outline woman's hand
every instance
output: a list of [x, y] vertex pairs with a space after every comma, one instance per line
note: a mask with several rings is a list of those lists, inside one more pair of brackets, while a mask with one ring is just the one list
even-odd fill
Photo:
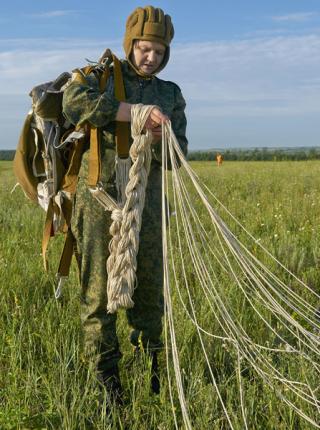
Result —
[[[152, 133], [154, 138], [153, 143], [155, 143], [161, 139], [162, 133], [162, 124], [168, 122], [169, 118], [167, 115], [163, 114], [160, 108], [156, 107], [152, 109], [152, 110], [145, 124], [145, 129], [149, 129]], [[128, 103], [121, 102], [116, 116], [116, 121], [131, 121], [131, 109], [132, 105]]]
[[[155, 129], [165, 122], [169, 121], [169, 117], [167, 115], [163, 114], [160, 108], [156, 107], [152, 109], [152, 110], [145, 124], [145, 128], [151, 129]], [[120, 103], [116, 117], [116, 121], [126, 121], [131, 122], [131, 110], [132, 104], [124, 102], [120, 102]]]
[[155, 143], [161, 139], [162, 133], [162, 124], [167, 122], [169, 121], [169, 117], [167, 115], [163, 114], [161, 110], [157, 107], [155, 107], [151, 112], [145, 124], [145, 128], [150, 130], [152, 132], [154, 139], [153, 138], [153, 143]]
[[161, 110], [157, 107], [153, 108], [145, 124], [146, 129], [155, 130], [159, 128], [160, 127], [161, 128], [162, 123], [165, 123], [169, 121], [169, 117], [167, 115], [163, 114]]

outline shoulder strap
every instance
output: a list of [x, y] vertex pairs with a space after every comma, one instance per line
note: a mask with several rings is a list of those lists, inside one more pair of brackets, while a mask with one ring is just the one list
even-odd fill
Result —
[[[88, 172], [88, 180], [87, 182], [90, 187], [95, 187], [99, 181], [101, 173], [100, 146], [101, 133], [98, 128], [91, 126], [90, 129], [90, 148]], [[127, 123], [116, 121], [116, 143], [117, 153], [119, 158], [128, 158], [129, 154], [129, 127]], [[120, 101], [125, 101], [125, 91], [120, 60], [109, 50], [110, 58], [113, 64], [114, 84], [115, 97]], [[74, 80], [85, 84], [85, 76], [91, 73], [95, 69], [94, 66], [89, 66], [74, 71]], [[110, 70], [107, 65], [100, 76], [99, 86], [101, 93], [105, 90], [108, 79], [110, 75]]]
[[[89, 134], [90, 148], [88, 166], [88, 176], [87, 183], [89, 187], [96, 187], [101, 175], [101, 168], [100, 145], [100, 133], [98, 129], [90, 124], [89, 130]], [[87, 66], [80, 69], [75, 69], [73, 72], [73, 80], [82, 84], [86, 84], [86, 76], [95, 70], [95, 66]], [[103, 92], [105, 89], [107, 81], [110, 75], [110, 71], [108, 67], [106, 67], [103, 72], [100, 76], [100, 80], [99, 85], [100, 92]]]
[[[128, 158], [129, 154], [129, 130], [128, 123], [116, 121], [116, 141], [117, 153], [119, 158]], [[117, 57], [113, 55], [114, 71], [114, 76], [115, 94], [116, 98], [120, 101], [125, 101], [125, 91], [122, 73], [121, 66], [120, 62]]]

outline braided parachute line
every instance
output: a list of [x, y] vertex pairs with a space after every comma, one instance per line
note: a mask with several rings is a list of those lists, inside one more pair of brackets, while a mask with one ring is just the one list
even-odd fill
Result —
[[151, 151], [150, 147], [153, 138], [152, 133], [148, 130], [143, 134], [143, 130], [145, 123], [152, 110], [156, 106], [137, 104], [132, 106], [131, 111], [131, 132], [133, 139], [133, 143], [130, 149], [130, 157], [132, 161], [132, 165], [129, 172], [129, 180], [125, 189], [125, 202], [122, 208], [115, 209], [112, 213], [112, 218], [113, 222], [110, 228], [110, 232], [112, 236], [109, 246], [110, 255], [107, 261], [107, 271], [108, 275], [107, 288], [108, 303], [107, 307], [108, 313], [114, 313], [120, 308], [130, 308], [134, 306], [132, 298], [136, 282], [137, 256], [139, 248], [139, 236], [145, 199], [145, 195], [150, 167], [151, 161]]

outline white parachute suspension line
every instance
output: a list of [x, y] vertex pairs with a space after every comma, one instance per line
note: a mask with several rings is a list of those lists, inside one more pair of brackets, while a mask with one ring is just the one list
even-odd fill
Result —
[[[270, 349], [272, 348], [269, 348], [262, 346], [258, 346], [260, 347], [264, 349], [267, 349], [275, 351], [275, 349], [274, 348]], [[189, 204], [189, 209], [192, 210], [192, 208]], [[262, 301], [263, 297], [259, 295], [259, 296]], [[197, 222], [200, 222], [199, 218], [197, 218]], [[278, 352], [281, 352], [282, 350], [277, 349]], [[210, 266], [210, 261], [208, 261], [208, 262]], [[192, 318], [190, 315], [188, 316]], [[266, 307], [268, 307], [267, 304]], [[257, 346], [259, 345], [255, 345]], [[208, 335], [208, 332], [207, 333]], [[293, 352], [293, 349], [292, 350]]]
[[[236, 330], [232, 336], [234, 340], [230, 339], [231, 342], [236, 341], [238, 357], [240, 354], [248, 360], [252, 366], [257, 372], [263, 378], [267, 384], [275, 389], [273, 381], [274, 380], [282, 381], [286, 386], [288, 388], [294, 391], [296, 395], [302, 398], [308, 402], [313, 404], [319, 410], [319, 403], [316, 399], [314, 393], [309, 384], [300, 383], [296, 381], [290, 381], [282, 376], [272, 365], [268, 366], [268, 362], [262, 357], [257, 356], [260, 349], [264, 350], [263, 349], [280, 352], [286, 352], [291, 354], [294, 352], [299, 352], [292, 349], [285, 350], [270, 348], [260, 345], [256, 345], [246, 334], [239, 330], [240, 327], [236, 328], [232, 319], [229, 315], [227, 310], [224, 311], [224, 317], [228, 317], [225, 321], [229, 320], [230, 325], [228, 331], [232, 327]], [[254, 275], [253, 271], [255, 267], [254, 264], [251, 269], [247, 267], [249, 263], [244, 259], [243, 260], [243, 255], [240, 251], [240, 247], [236, 243], [231, 233], [224, 224], [217, 216], [210, 206], [206, 198], [204, 198], [203, 194], [201, 195], [195, 184], [195, 188], [196, 188], [201, 198], [205, 203], [208, 209], [210, 216], [217, 232], [218, 230], [222, 236], [227, 247], [231, 253], [235, 258], [239, 254], [241, 258], [236, 258], [237, 264], [241, 267], [243, 267], [244, 273], [246, 273], [250, 280], [252, 288], [255, 287], [255, 284], [263, 283], [259, 279], [260, 274], [258, 271], [258, 277]], [[195, 174], [192, 178], [192, 173], [188, 172], [188, 167], [186, 162], [176, 141], [172, 144], [171, 140], [175, 141], [174, 140], [174, 136], [170, 129], [167, 134], [169, 135], [166, 143], [164, 138], [163, 141], [164, 149], [169, 143], [169, 148], [170, 150], [170, 145], [174, 145], [174, 150], [171, 154], [171, 163], [173, 171], [173, 178], [177, 170], [175, 167], [175, 154], [178, 154], [179, 160], [191, 178], [194, 179]], [[300, 415], [308, 421], [317, 427], [318, 426], [313, 419], [309, 417], [301, 410], [297, 407], [277, 389], [279, 397], [291, 407]], [[271, 305], [267, 308], [274, 313], [281, 311], [281, 306], [278, 306], [278, 304], [270, 294], [265, 296], [270, 299]], [[271, 373], [270, 375], [257, 366], [255, 362], [257, 359], [260, 364], [267, 367]], [[299, 385], [307, 389], [312, 396], [308, 396], [306, 392], [299, 389], [294, 389]], [[179, 283], [175, 275], [176, 287], [179, 293], [179, 299], [182, 300], [182, 297], [179, 290]], [[289, 322], [297, 329], [302, 328], [296, 325], [296, 321], [289, 319]], [[194, 314], [192, 320], [198, 330], [199, 326], [196, 319]], [[201, 281], [201, 271], [205, 271], [206, 267], [202, 267], [198, 272], [200, 281]], [[173, 186], [173, 191], [179, 191], [179, 188], [176, 182]], [[243, 398], [241, 389], [240, 385], [240, 400], [242, 406], [243, 404]], [[203, 278], [199, 285], [204, 289], [205, 280]], [[256, 350], [253, 356], [249, 352], [248, 348]], [[308, 332], [304, 330], [301, 330], [301, 334], [308, 334]], [[228, 265], [232, 272], [232, 266], [229, 260]], [[188, 229], [184, 224], [184, 231], [187, 233]], [[316, 369], [318, 366], [310, 359], [311, 363], [315, 365]], [[287, 320], [288, 315], [285, 311], [284, 314], [286, 316], [285, 320]], [[192, 242], [189, 241], [189, 247], [192, 247]], [[263, 296], [259, 295], [258, 294], [258, 298], [263, 299]], [[301, 354], [305, 358], [309, 358], [305, 354]], [[236, 273], [232, 274], [236, 279], [237, 277]], [[210, 277], [209, 272], [205, 277]], [[278, 286], [283, 286], [279, 281]], [[227, 255], [225, 253], [224, 257], [228, 259]], [[276, 276], [271, 279], [276, 280]], [[241, 351], [239, 347], [242, 343]], [[245, 417], [243, 413], [243, 418], [245, 422]], [[211, 296], [206, 295], [207, 299]], [[301, 341], [300, 336], [297, 340]], [[179, 233], [179, 227], [176, 232]], [[170, 329], [174, 330], [174, 326], [172, 329], [170, 325]], [[246, 343], [242, 345], [243, 340]], [[237, 343], [242, 339], [241, 343]], [[183, 277], [186, 277], [185, 272]], [[238, 279], [238, 284], [241, 284]], [[184, 306], [185, 311], [187, 306]], [[185, 286], [188, 287], [187, 282]], [[168, 195], [168, 190], [166, 190], [166, 191]], [[220, 240], [219, 234], [218, 236], [219, 240]], [[221, 241], [221, 247], [223, 244]], [[244, 295], [245, 293], [244, 289], [243, 291]], [[204, 329], [202, 332], [206, 332]], [[224, 248], [222, 248], [224, 253]], [[195, 268], [197, 265], [195, 263]], [[184, 198], [186, 197], [184, 194]], [[221, 311], [221, 307], [219, 310]], [[245, 344], [247, 345], [245, 348]], [[314, 352], [318, 350], [314, 350]], [[164, 186], [163, 191], [164, 193]], [[261, 284], [260, 287], [261, 290]], [[192, 304], [192, 298], [191, 301]], [[222, 308], [223, 311], [223, 305]]]
[[[171, 347], [174, 371], [179, 400], [184, 424], [187, 430], [191, 430], [192, 428], [182, 382], [181, 370], [179, 360], [179, 356], [176, 338], [173, 313], [173, 309], [171, 301], [171, 294], [169, 278], [169, 263], [168, 254], [167, 231], [167, 221], [170, 223], [170, 219], [169, 208], [166, 203], [166, 198], [165, 191], [167, 183], [166, 179], [166, 175], [168, 164], [166, 131], [164, 126], [162, 126], [162, 233], [163, 255], [164, 287], [164, 299], [165, 305], [164, 309], [165, 327], [165, 337], [166, 351], [167, 371], [169, 392], [176, 429], [179, 429], [177, 422], [170, 375], [169, 355], [169, 351]], [[170, 346], [169, 343], [167, 326], [169, 328], [170, 342]]]
[[239, 389], [241, 411], [243, 419], [243, 422], [245, 426], [245, 429], [248, 430], [247, 420], [246, 416], [246, 412], [244, 402], [244, 397], [242, 381], [241, 372], [241, 361], [242, 359], [238, 345], [237, 346], [237, 374]]
[[[198, 334], [205, 357], [213, 383], [228, 422], [231, 429], [232, 425], [230, 418], [228, 414], [220, 393], [218, 389], [208, 357], [206, 353], [204, 345], [201, 338], [200, 331], [206, 332], [204, 330], [200, 330], [199, 324], [195, 321], [195, 325], [198, 331]], [[181, 263], [183, 270], [185, 285], [188, 295], [189, 300], [189, 304], [191, 307], [193, 315], [193, 322], [196, 318], [196, 316], [191, 296], [186, 278], [186, 272], [183, 259], [182, 247], [180, 235], [179, 233], [181, 229], [177, 224], [177, 232], [179, 244], [179, 251], [181, 258]], [[202, 277], [204, 272], [203, 271], [204, 267], [200, 268], [199, 263], [193, 259], [194, 268], [199, 277]], [[174, 273], [175, 285], [179, 285], [179, 280], [174, 267], [174, 257], [172, 252], [172, 264]], [[221, 320], [216, 314], [214, 315], [222, 329], [224, 329]], [[188, 246], [192, 251], [192, 246], [189, 238], [189, 234], [186, 234]], [[180, 189], [179, 184], [175, 182], [172, 188], [174, 191]], [[185, 222], [183, 227], [185, 234], [189, 230], [187, 226], [189, 225]], [[173, 154], [171, 154], [171, 162], [174, 167], [175, 164]], [[233, 340], [229, 338], [222, 338], [218, 336], [213, 337], [228, 340]], [[173, 167], [173, 176], [175, 176], [174, 173], [178, 171]], [[223, 304], [224, 303], [220, 302], [221, 309], [223, 309]], [[204, 278], [202, 287], [206, 284]], [[203, 289], [205, 295], [208, 299], [205, 289]], [[178, 289], [178, 293], [181, 299], [181, 295]], [[171, 251], [173, 248], [172, 243], [171, 245]], [[183, 203], [182, 199], [179, 203]], [[193, 256], [196, 257], [196, 254]]]
[[[227, 257], [226, 256], [226, 258], [227, 258]], [[232, 268], [231, 267], [231, 269], [232, 269]], [[270, 328], [270, 327], [269, 326], [269, 328]]]
[[[232, 219], [262, 250], [284, 270], [313, 295], [318, 299], [320, 299], [320, 295], [300, 279], [291, 271], [285, 266], [276, 258], [264, 247], [262, 243], [258, 242], [247, 229], [243, 226], [217, 197], [213, 193], [206, 185], [202, 183], [203, 187], [208, 194], [215, 199], [215, 200]], [[193, 177], [196, 182], [200, 183], [200, 180], [197, 174], [190, 167], [187, 163], [187, 161], [182, 159], [184, 166], [188, 172], [189, 175]], [[262, 266], [267, 271], [272, 275], [264, 265], [254, 256], [252, 254], [249, 250], [244, 247], [244, 250], [254, 259], [256, 263]], [[294, 292], [288, 288], [284, 283], [278, 280], [286, 290], [290, 294], [294, 295]], [[234, 238], [240, 246], [243, 246], [238, 240], [233, 233], [229, 231], [229, 232]], [[179, 157], [183, 157], [180, 147], [176, 148], [178, 153]], [[315, 312], [316, 310], [314, 307], [313, 309]]]
[[[193, 183], [201, 199], [205, 205], [209, 213], [212, 220], [217, 226], [221, 232], [226, 243], [228, 247], [232, 246], [235, 250], [234, 254], [236, 258], [243, 259], [244, 257], [239, 247], [241, 246], [254, 260], [254, 262], [261, 266], [270, 274], [271, 272], [260, 263], [236, 238], [230, 231], [215, 212], [208, 202], [207, 198], [204, 194], [200, 187], [199, 182], [196, 177], [195, 173], [193, 172], [184, 158], [177, 143], [175, 149], [175, 150], [179, 155], [183, 157], [181, 160]], [[307, 302], [299, 297], [296, 293], [292, 293], [288, 287], [286, 286], [285, 292], [291, 294], [295, 298], [299, 300], [300, 303], [306, 304]], [[310, 320], [303, 312], [296, 308], [292, 306], [293, 310], [298, 312], [304, 319]], [[285, 284], [273, 275], [272, 276], [274, 280], [276, 280], [279, 286], [283, 287]], [[319, 343], [319, 340], [311, 333], [312, 342]], [[313, 321], [314, 328], [320, 329], [320, 325], [317, 321]], [[310, 310], [314, 312], [313, 317], [317, 309], [312, 306]], [[283, 266], [279, 261], [279, 265]], [[311, 288], [306, 286], [308, 290]], [[244, 268], [245, 266], [243, 263], [242, 265]], [[293, 320], [291, 317], [291, 323]], [[293, 324], [296, 324], [295, 320]]]
[[119, 207], [123, 208], [126, 198], [125, 192], [127, 184], [129, 180], [129, 173], [132, 162], [130, 157], [126, 158], [121, 158], [118, 156], [116, 156], [115, 161], [116, 181], [116, 185]]
[[[186, 416], [187, 408], [185, 402], [185, 398], [182, 384], [181, 383], [181, 371], [179, 365], [179, 359], [176, 342], [171, 347], [173, 351], [173, 361], [176, 378], [178, 392], [185, 425], [187, 418], [189, 421], [189, 416]], [[213, 373], [212, 367], [202, 339], [201, 333], [196, 322], [196, 326], [202, 349], [210, 374], [213, 384], [226, 418], [231, 429], [234, 428], [223, 400]], [[163, 153], [165, 153], [167, 146], [169, 146], [170, 158], [173, 171], [175, 171], [173, 164], [176, 162], [172, 152], [172, 147], [168, 145], [167, 144], [172, 131], [170, 126], [167, 126], [165, 133], [165, 138], [163, 138]], [[170, 310], [172, 313], [171, 298], [170, 303], [166, 303], [168, 314], [168, 318], [171, 323], [169, 326], [171, 331], [172, 331], [171, 336], [176, 338], [173, 322], [173, 315], [170, 315]], [[171, 260], [174, 273], [175, 283], [179, 283], [178, 277], [175, 270], [174, 263], [173, 248], [171, 239], [170, 226], [168, 229], [169, 232], [170, 242]], [[168, 275], [165, 279], [165, 292], [168, 293], [164, 296], [168, 300], [170, 297], [170, 285], [168, 282]], [[196, 316], [191, 297], [188, 289], [189, 301], [191, 306], [193, 317], [196, 320]], [[182, 256], [182, 246], [179, 234], [178, 233], [179, 243], [179, 252]], [[186, 280], [185, 266], [184, 266], [182, 257], [181, 261], [185, 280]], [[163, 186], [163, 207], [165, 204], [164, 196], [165, 194], [165, 188]], [[162, 233], [166, 235], [164, 228]], [[181, 403], [181, 399], [183, 399], [183, 406]], [[166, 188], [166, 191], [168, 195], [168, 188]], [[177, 233], [180, 230], [178, 226]], [[170, 224], [170, 219], [168, 221]], [[167, 254], [166, 249], [165, 252]], [[163, 221], [164, 223], [164, 216]], [[167, 267], [168, 269], [168, 262]]]

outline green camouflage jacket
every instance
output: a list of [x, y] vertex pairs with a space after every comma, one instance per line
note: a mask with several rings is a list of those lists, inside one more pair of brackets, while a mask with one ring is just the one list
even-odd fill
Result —
[[[90, 194], [87, 184], [89, 150], [83, 156], [75, 199], [71, 226], [77, 245], [77, 253], [80, 275], [82, 306], [82, 318], [85, 335], [85, 347], [89, 352], [92, 345], [100, 351], [99, 363], [107, 368], [117, 362], [120, 356], [115, 324], [116, 315], [106, 313], [106, 259], [109, 254], [108, 244], [110, 239], [111, 214], [102, 207]], [[160, 163], [161, 159], [161, 144], [152, 145], [153, 156], [146, 191], [139, 242], [139, 252], [137, 258], [137, 284], [133, 298], [135, 306], [127, 311], [128, 322], [132, 328], [131, 341], [136, 346], [140, 335], [144, 347], [158, 349], [161, 345], [160, 339], [162, 327], [163, 304], [162, 226], [161, 207], [162, 187]], [[100, 181], [107, 192], [116, 198], [115, 175], [115, 118], [119, 104], [114, 95], [113, 77], [109, 78], [105, 92], [101, 95], [96, 77], [90, 75], [86, 85], [73, 81], [65, 88], [63, 103], [64, 114], [69, 121], [76, 125], [87, 122], [102, 129], [101, 156], [102, 167]], [[147, 80], [139, 77], [129, 66], [127, 62], [123, 60], [122, 67], [127, 102], [158, 105], [171, 120], [173, 129], [185, 154], [187, 150], [185, 107], [185, 102], [178, 86], [173, 83], [162, 80], [156, 77]]]
[[[109, 78], [105, 92], [102, 95], [99, 90], [99, 85], [97, 80], [93, 74], [88, 77], [88, 85], [84, 85], [77, 82], [71, 82], [69, 86], [65, 89], [63, 101], [63, 111], [65, 116], [71, 123], [75, 125], [87, 122], [91, 123], [94, 127], [100, 127], [103, 131], [103, 136], [104, 144], [109, 148], [115, 148], [115, 118], [120, 102], [115, 99], [114, 92], [113, 76]], [[137, 103], [158, 105], [161, 109], [170, 119], [172, 124], [172, 128], [178, 140], [182, 150], [185, 154], [187, 153], [186, 124], [186, 119], [184, 111], [186, 105], [180, 89], [175, 83], [162, 80], [156, 77], [149, 79], [142, 78], [136, 74], [126, 61], [121, 61], [126, 97], [126, 102], [134, 104]], [[161, 142], [152, 146], [153, 158], [161, 163]]]

